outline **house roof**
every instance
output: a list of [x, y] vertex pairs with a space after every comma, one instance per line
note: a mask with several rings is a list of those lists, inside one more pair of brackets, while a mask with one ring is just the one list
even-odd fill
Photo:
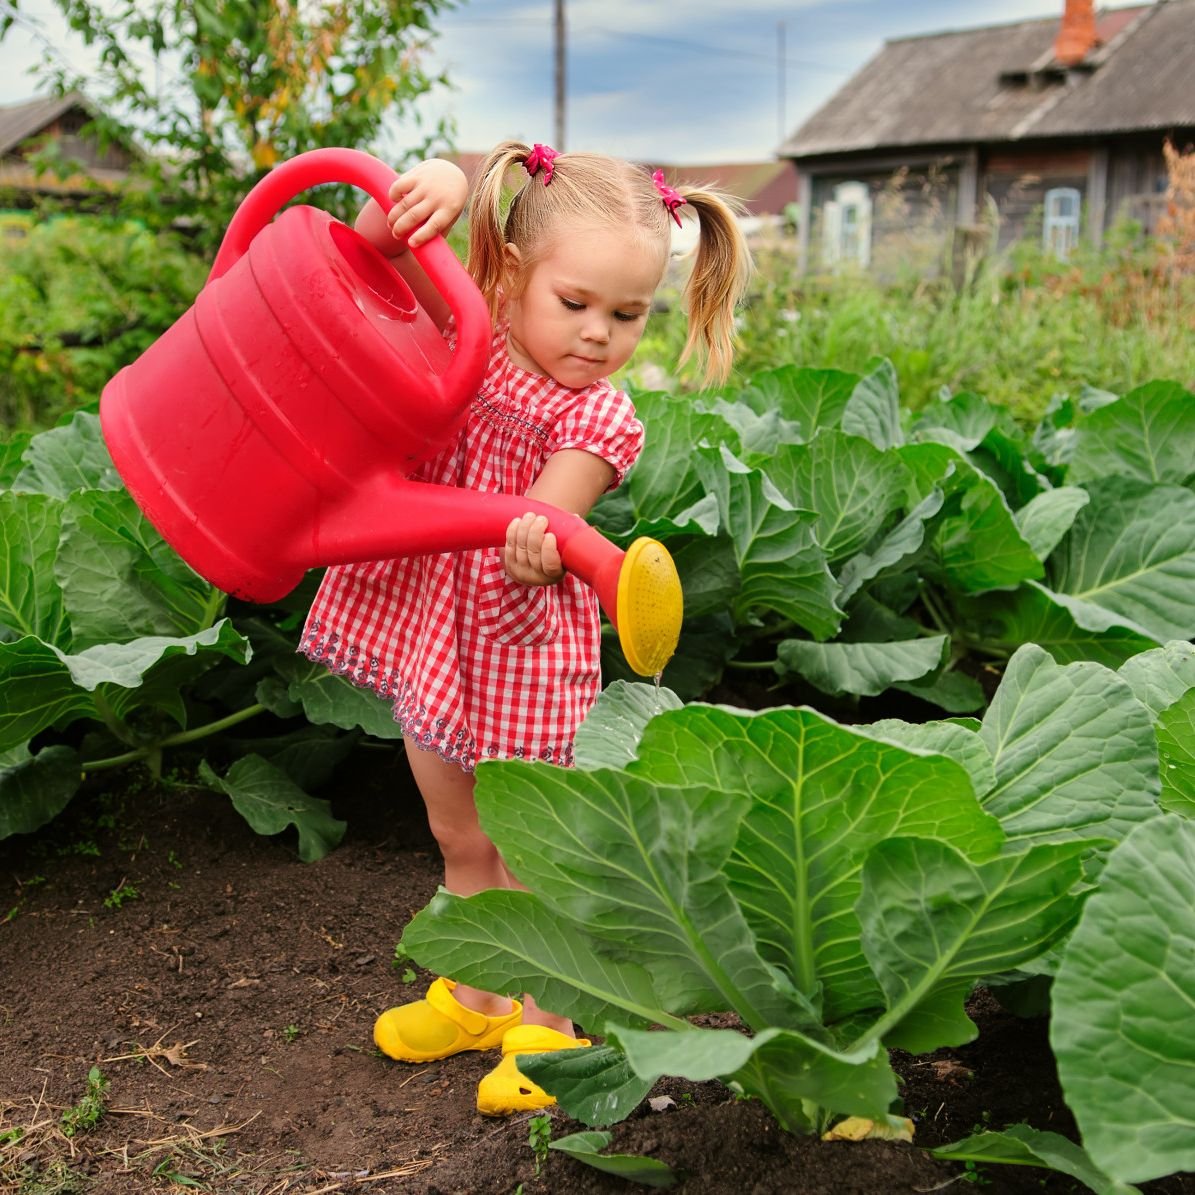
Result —
[[[722, 191], [741, 201], [749, 215], [781, 215], [786, 205], [797, 200], [798, 179], [791, 161], [782, 159], [755, 162], [694, 165], [658, 163], [642, 163], [649, 170], [662, 169], [670, 185], [700, 186], [709, 187]], [[487, 154], [464, 152], [446, 156], [464, 171], [472, 185], [474, 176], [486, 158]]]
[[91, 109], [84, 97], [77, 93], [69, 93], [60, 97], [43, 97], [18, 104], [0, 107], [0, 157], [7, 155], [27, 139], [39, 133], [50, 124], [75, 107], [80, 107], [90, 113]]
[[1055, 62], [1053, 48], [1063, 8], [1059, 2], [1059, 17], [891, 40], [785, 142], [779, 153], [791, 158], [901, 147], [985, 143], [1096, 135], [1150, 129], [1195, 128], [1195, 87], [1191, 87], [1191, 64], [1195, 59], [1195, 0], [1159, 0], [1155, 3], [1101, 12], [1096, 17], [1097, 46], [1076, 70], [1065, 71]]

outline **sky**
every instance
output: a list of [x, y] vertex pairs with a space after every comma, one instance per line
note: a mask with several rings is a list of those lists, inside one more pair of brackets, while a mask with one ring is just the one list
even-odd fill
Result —
[[[636, 160], [681, 164], [760, 161], [773, 157], [780, 143], [826, 102], [888, 39], [1036, 18], [1060, 18], [1063, 0], [682, 0], [565, 0], [567, 108], [563, 148], [605, 152]], [[428, 66], [446, 69], [454, 86], [424, 105], [424, 116], [432, 120], [448, 113], [456, 120], [456, 148], [482, 152], [506, 137], [551, 144], [555, 138], [553, 0], [466, 0], [439, 16]], [[33, 40], [15, 27], [0, 45], [0, 104], [19, 102], [37, 94], [36, 79], [26, 72], [41, 58]], [[41, 22], [44, 33], [84, 65], [87, 55], [64, 31], [51, 0], [20, 0], [20, 11]], [[391, 129], [388, 141], [402, 140], [405, 130]]]

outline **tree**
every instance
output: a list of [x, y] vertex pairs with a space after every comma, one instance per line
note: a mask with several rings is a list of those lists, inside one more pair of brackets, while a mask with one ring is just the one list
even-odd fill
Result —
[[[434, 36], [431, 21], [451, 0], [85, 0], [53, 0], [69, 25], [99, 56], [99, 66], [83, 77], [53, 41], [43, 36], [41, 74], [59, 95], [77, 89], [96, 107], [95, 127], [102, 140], [140, 143], [147, 151], [135, 170], [143, 185], [130, 187], [128, 201], [142, 217], [157, 225], [184, 219], [193, 225], [204, 249], [217, 242], [243, 193], [277, 161], [322, 145], [373, 147], [385, 119], [409, 121], [411, 158], [423, 156], [449, 133], [441, 123], [427, 130], [418, 119], [415, 101], [447, 78], [427, 71], [424, 58]], [[0, 40], [15, 23], [38, 33], [36, 25], [20, 11], [20, 0], [0, 0]]]

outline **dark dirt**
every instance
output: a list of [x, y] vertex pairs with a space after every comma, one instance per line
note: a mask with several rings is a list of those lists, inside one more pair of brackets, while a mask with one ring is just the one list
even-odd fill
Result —
[[[317, 864], [298, 861], [293, 836], [256, 837], [223, 796], [184, 786], [85, 791], [48, 830], [0, 846], [0, 1192], [38, 1193], [82, 1191], [111, 1195], [188, 1189], [250, 1193], [411, 1192], [420, 1195], [625, 1192], [643, 1189], [553, 1152], [537, 1178], [527, 1115], [500, 1122], [479, 1117], [474, 1106], [476, 1082], [495, 1059], [469, 1054], [430, 1066], [403, 1066], [384, 1059], [370, 1042], [372, 1019], [385, 1007], [421, 995], [429, 977], [392, 964], [392, 950], [406, 921], [431, 896], [440, 877], [439, 859], [399, 749], [359, 751], [329, 797], [350, 826], [343, 845]], [[1073, 1181], [1035, 1169], [984, 1167], [975, 1175], [906, 1144], [828, 1143], [782, 1133], [759, 1103], [735, 1101], [721, 1085], [663, 1081], [653, 1094], [672, 1096], [673, 1105], [658, 1113], [645, 1104], [615, 1130], [611, 1152], [651, 1155], [675, 1168], [679, 1192], [821, 1195], [927, 1192], [976, 1181], [995, 1193], [1082, 1191]], [[1057, 1085], [1043, 1023], [1017, 1020], [983, 992], [972, 1003], [982, 1033], [973, 1045], [920, 1058], [897, 1055], [907, 1113], [916, 1120], [918, 1147], [956, 1140], [974, 1129], [1025, 1121], [1037, 1128], [1074, 1133]], [[83, 1098], [92, 1066], [107, 1079], [106, 1111], [94, 1127], [64, 1136], [60, 1117]], [[1145, 1188], [1159, 1195], [1195, 1192], [1195, 1177], [1173, 1177]], [[583, 1128], [554, 1109], [553, 1138]]]

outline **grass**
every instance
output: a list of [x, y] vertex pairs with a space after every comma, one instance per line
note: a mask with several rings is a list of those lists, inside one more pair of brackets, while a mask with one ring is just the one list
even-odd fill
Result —
[[[757, 254], [757, 273], [749, 301], [741, 315], [734, 381], [785, 364], [863, 372], [873, 356], [889, 357], [897, 371], [904, 405], [916, 410], [946, 391], [973, 391], [1010, 409], [1017, 418], [1035, 424], [1053, 396], [1091, 386], [1119, 394], [1159, 377], [1195, 386], [1190, 345], [1195, 325], [1195, 273], [1163, 245], [1143, 249], [1131, 228], [1113, 235], [1103, 252], [1080, 252], [1063, 264], [1023, 244], [982, 262], [957, 284], [948, 276], [911, 276], [884, 283], [868, 275], [798, 276], [792, 246], [764, 246]], [[671, 309], [653, 315], [641, 347], [621, 380], [651, 389], [678, 385], [668, 372], [684, 340], [685, 322], [675, 292], [660, 292]], [[696, 387], [694, 376], [679, 379], [680, 388]]]

